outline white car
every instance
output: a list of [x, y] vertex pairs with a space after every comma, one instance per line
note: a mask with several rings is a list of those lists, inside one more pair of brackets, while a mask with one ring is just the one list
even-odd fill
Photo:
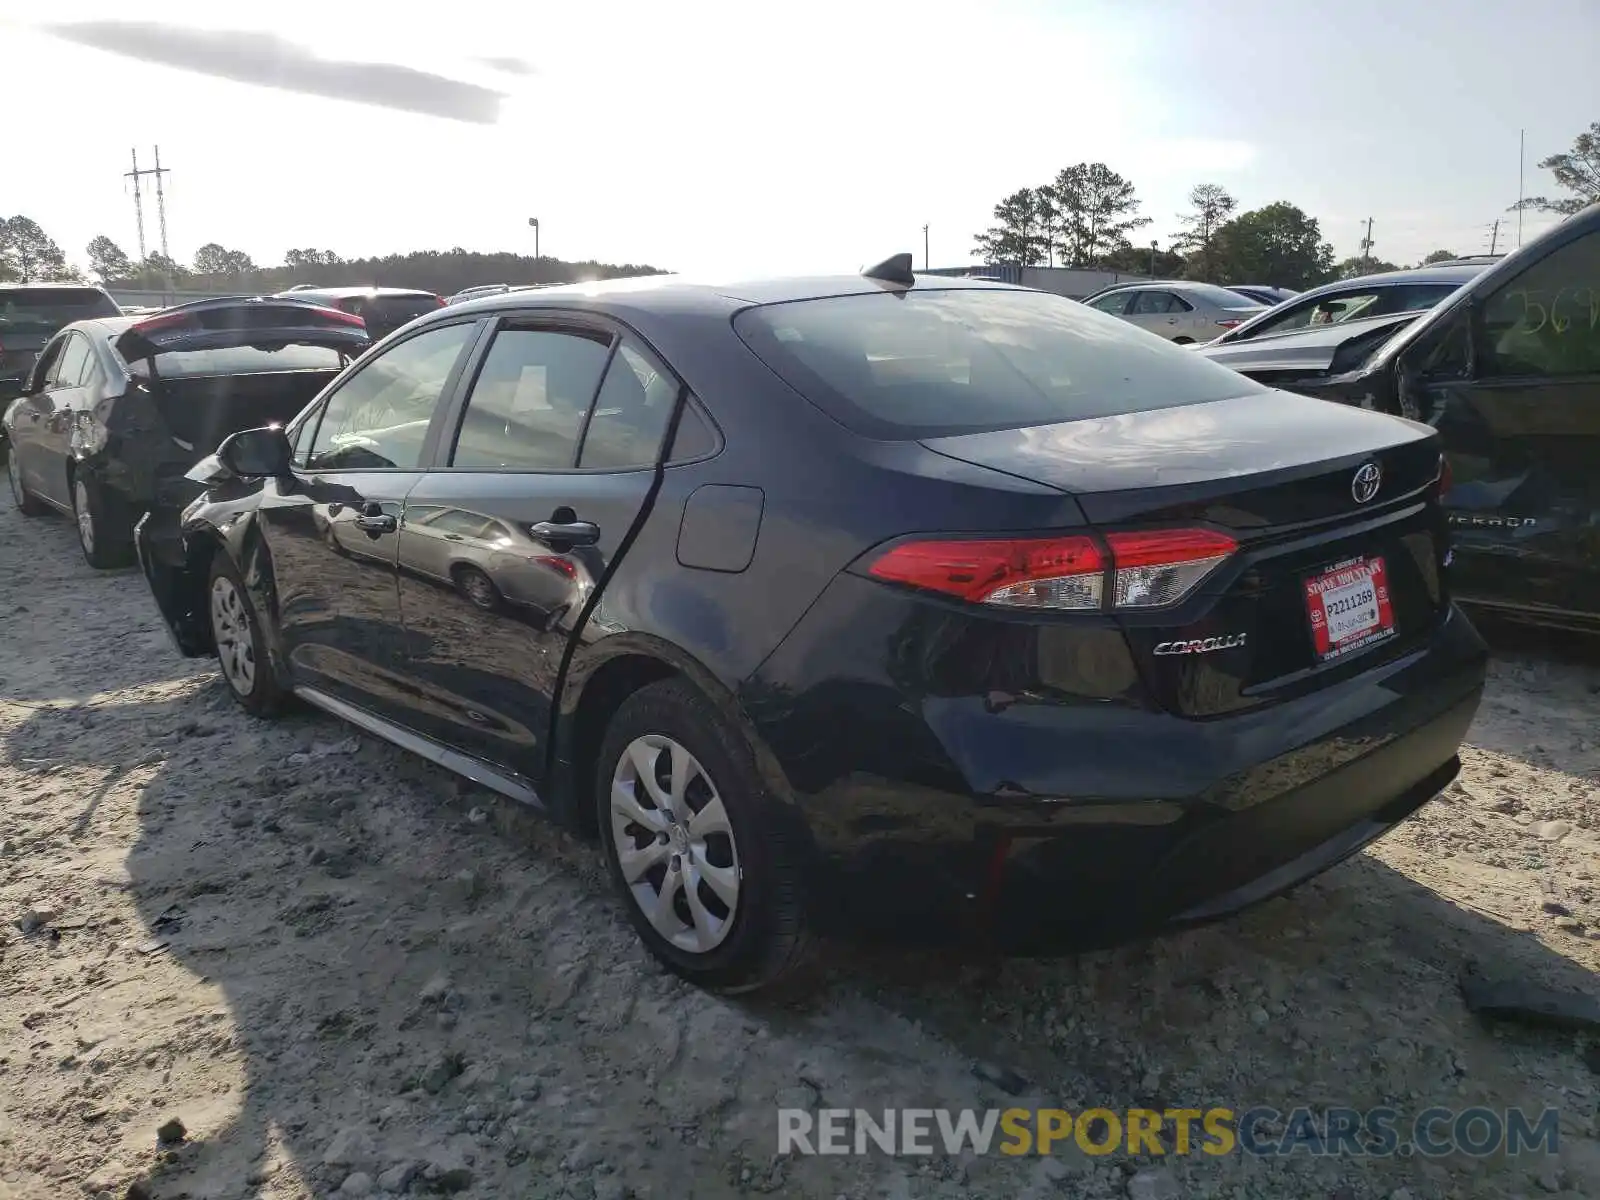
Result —
[[1115, 286], [1090, 296], [1083, 301], [1088, 306], [1131, 322], [1179, 344], [1209, 342], [1230, 329], [1266, 310], [1266, 306], [1219, 286], [1189, 281], [1149, 281]]

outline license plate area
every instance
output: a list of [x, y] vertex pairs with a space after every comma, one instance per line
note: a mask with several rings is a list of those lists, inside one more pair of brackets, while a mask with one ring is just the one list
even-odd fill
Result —
[[1382, 556], [1361, 556], [1339, 562], [1306, 579], [1304, 586], [1306, 610], [1318, 662], [1328, 662], [1394, 637], [1397, 631], [1385, 561]]

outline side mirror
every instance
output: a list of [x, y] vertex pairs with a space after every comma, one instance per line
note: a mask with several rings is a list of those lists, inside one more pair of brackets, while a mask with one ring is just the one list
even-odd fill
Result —
[[222, 442], [215, 455], [222, 465], [236, 476], [244, 478], [280, 477], [289, 474], [293, 452], [290, 442], [281, 427], [270, 426], [241, 431], [230, 436]]

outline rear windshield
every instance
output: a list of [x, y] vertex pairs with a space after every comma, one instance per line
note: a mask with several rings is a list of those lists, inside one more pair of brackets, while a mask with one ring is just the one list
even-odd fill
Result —
[[420, 315], [437, 310], [441, 305], [439, 298], [432, 295], [380, 296], [363, 300], [359, 306], [346, 306], [350, 312], [358, 312], [369, 320], [391, 325], [403, 324]]
[[94, 288], [14, 288], [0, 290], [0, 335], [6, 332], [51, 335], [69, 323], [84, 319], [121, 316], [121, 309], [104, 293]]
[[[157, 355], [156, 372], [164, 378], [237, 375], [320, 370], [337, 371], [348, 361], [338, 350], [316, 345], [291, 344], [273, 349], [240, 346], [198, 350], [166, 352]], [[142, 377], [148, 375], [148, 363], [140, 361], [129, 365], [134, 374]]]
[[1186, 283], [1178, 294], [1197, 297], [1223, 307], [1248, 308], [1261, 303], [1248, 295], [1244, 295], [1227, 288], [1206, 284]]
[[748, 309], [734, 318], [737, 334], [780, 377], [838, 421], [864, 435], [884, 439], [934, 437], [1116, 415], [1219, 400], [1268, 390], [1239, 374], [1121, 320], [1062, 297], [1027, 290], [918, 290], [901, 293], [885, 292], [784, 303]]

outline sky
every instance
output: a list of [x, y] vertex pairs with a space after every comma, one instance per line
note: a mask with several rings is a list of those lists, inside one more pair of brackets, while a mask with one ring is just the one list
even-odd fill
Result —
[[[212, 240], [276, 265], [289, 247], [328, 248], [350, 257], [423, 249], [533, 250], [529, 217], [539, 218], [542, 253], [726, 277], [854, 270], [905, 249], [923, 261], [925, 223], [932, 266], [965, 266], [997, 200], [1074, 162], [1102, 160], [1136, 184], [1151, 236], [1167, 244], [1193, 184], [1220, 182], [1248, 209], [1283, 198], [1317, 218], [1340, 258], [1356, 254], [1370, 216], [1375, 255], [1405, 265], [1435, 249], [1486, 252], [1497, 216], [1501, 251], [1517, 242], [1519, 131], [1526, 131], [1526, 193], [1558, 194], [1537, 160], [1567, 149], [1600, 111], [1600, 0], [1231, 0], [1214, 6], [1167, 0], [816, 0], [807, 3], [632, 0], [347, 4], [291, 0], [129, 5], [123, 0], [0, 0], [10, 148], [0, 183], [0, 215], [30, 215], [82, 266], [89, 238], [101, 233], [137, 253], [129, 150], [147, 167], [160, 146], [171, 253], [182, 262]], [[146, 181], [146, 244], [160, 248], [152, 183]], [[1554, 218], [1527, 214], [1521, 236], [1530, 237]], [[32, 156], [17, 135], [33, 113]]]

